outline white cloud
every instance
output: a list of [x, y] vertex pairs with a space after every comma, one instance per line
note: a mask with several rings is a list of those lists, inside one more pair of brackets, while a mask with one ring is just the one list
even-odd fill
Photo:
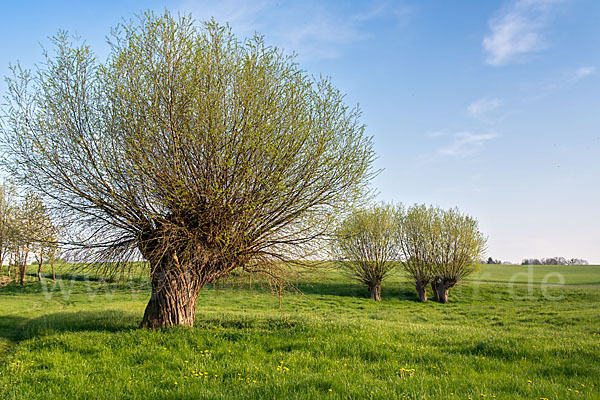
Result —
[[519, 100], [522, 102], [529, 103], [533, 101], [537, 101], [548, 96], [556, 95], [556, 93], [567, 88], [588, 77], [596, 73], [596, 67], [590, 66], [585, 66], [579, 68], [570, 70], [546, 79], [546, 81], [536, 83], [532, 94], [528, 96], [522, 96]]
[[453, 135], [453, 141], [449, 144], [439, 149], [438, 154], [443, 156], [458, 157], [462, 157], [470, 155], [479, 151], [483, 148], [484, 144], [489, 141], [498, 137], [496, 133], [477, 134], [469, 132], [460, 132]]
[[563, 0], [518, 0], [489, 21], [491, 31], [483, 40], [483, 47], [488, 54], [486, 60], [488, 64], [495, 66], [504, 65], [517, 60], [528, 54], [542, 50], [548, 46], [544, 38], [543, 31], [548, 25], [553, 9]]
[[467, 111], [469, 115], [475, 118], [482, 118], [487, 116], [491, 112], [495, 110], [500, 107], [503, 103], [502, 101], [496, 98], [482, 98], [472, 103], [467, 107]]
[[576, 82], [589, 76], [595, 73], [597, 68], [593, 67], [587, 66], [585, 67], [581, 67], [576, 70], [573, 75], [571, 79], [571, 82]]

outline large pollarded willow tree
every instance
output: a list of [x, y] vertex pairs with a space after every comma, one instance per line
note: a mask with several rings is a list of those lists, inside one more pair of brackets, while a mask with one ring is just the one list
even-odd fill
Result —
[[313, 240], [325, 234], [338, 214], [360, 199], [372, 174], [373, 146], [359, 121], [359, 110], [346, 107], [342, 94], [326, 79], [313, 79], [300, 69], [292, 57], [265, 45], [261, 37], [239, 42], [228, 28], [211, 21], [198, 26], [191, 18], [147, 13], [135, 21], [115, 28], [107, 62], [96, 61], [88, 46], [75, 43], [63, 32], [54, 38], [55, 50], [33, 74], [16, 68], [9, 82], [9, 96], [3, 126], [5, 165], [22, 182], [42, 193], [48, 206], [83, 240], [71, 243], [91, 249], [103, 249], [106, 259], [114, 260], [117, 254], [140, 255], [149, 262], [152, 291], [141, 325], [148, 328], [193, 324], [198, 290], [239, 268], [271, 272], [276, 260], [299, 256]]

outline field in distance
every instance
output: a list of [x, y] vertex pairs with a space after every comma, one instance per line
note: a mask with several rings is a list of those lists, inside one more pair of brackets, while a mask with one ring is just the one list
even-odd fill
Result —
[[[137, 328], [150, 293], [140, 280], [111, 284], [66, 273], [55, 285], [46, 276], [41, 284], [32, 277], [24, 288], [12, 283], [0, 288], [0, 399], [86, 398], [90, 399], [127, 398], [305, 399], [309, 398], [404, 399], [600, 399], [600, 266], [537, 266], [483, 265], [466, 283], [450, 292], [450, 304], [418, 303], [412, 285], [399, 274], [383, 285], [381, 304], [369, 300], [367, 290], [336, 271], [306, 274], [296, 282], [300, 292], [285, 294], [281, 311], [276, 297], [255, 281], [235, 282], [202, 290], [198, 302], [195, 328], [145, 332]], [[552, 286], [560, 282], [557, 273], [562, 274], [566, 287]]]
[[577, 285], [596, 286], [600, 287], [600, 266], [592, 265], [538, 265], [534, 266], [516, 265], [502, 265], [486, 264], [481, 266], [478, 270], [467, 279], [471, 281], [493, 282], [500, 283], [527, 283], [555, 285]]

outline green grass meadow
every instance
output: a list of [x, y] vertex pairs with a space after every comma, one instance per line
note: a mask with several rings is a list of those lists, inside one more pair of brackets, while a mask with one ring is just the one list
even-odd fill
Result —
[[[481, 267], [467, 282], [450, 292], [450, 304], [418, 303], [412, 285], [399, 274], [384, 284], [380, 304], [369, 300], [367, 290], [335, 271], [308, 274], [296, 283], [300, 291], [286, 294], [280, 310], [278, 298], [260, 285], [246, 282], [202, 289], [198, 301], [195, 327], [150, 331], [137, 329], [150, 293], [140, 281], [117, 285], [66, 274], [55, 285], [46, 278], [42, 284], [32, 279], [24, 288], [13, 283], [0, 287], [0, 399], [76, 398], [81, 399], [187, 399], [600, 399], [600, 266], [531, 267], [494, 265]], [[559, 273], [566, 285], [557, 287]]]
[[567, 285], [577, 285], [596, 286], [600, 287], [600, 267], [591, 265], [545, 266], [503, 265], [483, 265], [467, 279], [471, 281], [478, 281], [502, 283], [526, 283], [531, 282], [537, 284], [558, 285], [562, 284]]

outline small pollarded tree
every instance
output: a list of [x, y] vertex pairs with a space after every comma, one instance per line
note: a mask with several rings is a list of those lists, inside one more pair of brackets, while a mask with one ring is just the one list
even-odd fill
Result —
[[435, 275], [432, 283], [435, 287], [436, 300], [441, 303], [448, 303], [448, 294], [450, 289], [474, 271], [475, 265], [485, 252], [487, 239], [479, 230], [478, 221], [469, 215], [463, 214], [456, 208], [446, 210], [438, 210], [439, 221], [434, 225], [439, 226], [435, 232], [439, 245], [435, 247], [437, 251], [434, 258], [435, 264]]
[[[361, 199], [372, 174], [373, 146], [359, 121], [359, 110], [346, 107], [343, 95], [326, 79], [311, 79], [289, 55], [266, 45], [260, 36], [241, 42], [226, 28], [213, 21], [198, 25], [190, 18], [146, 13], [137, 21], [115, 28], [107, 62], [98, 62], [87, 45], [75, 45], [64, 32], [54, 38], [55, 50], [33, 74], [17, 68], [8, 83], [9, 95], [4, 123], [4, 164], [20, 182], [43, 193], [46, 203], [71, 237], [78, 237], [69, 244], [93, 250], [109, 261], [142, 257], [148, 261], [152, 292], [140, 326], [151, 328], [178, 325], [193, 325], [199, 289], [239, 269], [278, 276], [279, 260], [300, 257], [331, 229], [337, 217]], [[104, 263], [104, 268], [127, 268], [126, 263]]]
[[46, 209], [41, 199], [34, 192], [26, 192], [22, 199], [17, 204], [14, 217], [11, 224], [10, 247], [13, 257], [13, 261], [15, 269], [15, 282], [17, 279], [17, 269], [18, 271], [18, 278], [21, 285], [25, 284], [26, 267], [30, 256], [34, 254], [39, 243], [38, 237], [47, 218]]
[[432, 281], [434, 274], [434, 264], [433, 255], [435, 254], [437, 244], [432, 238], [432, 234], [436, 228], [432, 225], [435, 221], [435, 209], [429, 208], [423, 205], [414, 205], [406, 209], [402, 207], [398, 228], [400, 235], [400, 247], [403, 258], [402, 266], [407, 275], [414, 280], [417, 294], [420, 301], [425, 302], [428, 300], [427, 291], [427, 287]]
[[0, 186], [0, 270], [6, 260], [9, 260], [8, 273], [10, 279], [10, 256], [9, 251], [11, 242], [10, 238], [12, 231], [11, 226], [13, 222], [15, 211], [15, 189], [10, 184], [3, 182]]
[[430, 282], [436, 301], [443, 303], [447, 303], [449, 290], [473, 271], [475, 265], [485, 252], [487, 240], [479, 230], [477, 220], [467, 215], [463, 214], [456, 208], [445, 210], [438, 207], [419, 205], [414, 205], [406, 210], [401, 218], [402, 248], [405, 259], [404, 268], [416, 281], [417, 293], [421, 301], [426, 301], [426, 287]]
[[357, 210], [350, 214], [336, 229], [332, 248], [335, 259], [340, 268], [368, 287], [372, 300], [381, 301], [381, 284], [398, 263], [400, 254], [399, 237], [397, 228], [398, 224], [399, 209], [391, 205], [381, 204], [365, 209]]

